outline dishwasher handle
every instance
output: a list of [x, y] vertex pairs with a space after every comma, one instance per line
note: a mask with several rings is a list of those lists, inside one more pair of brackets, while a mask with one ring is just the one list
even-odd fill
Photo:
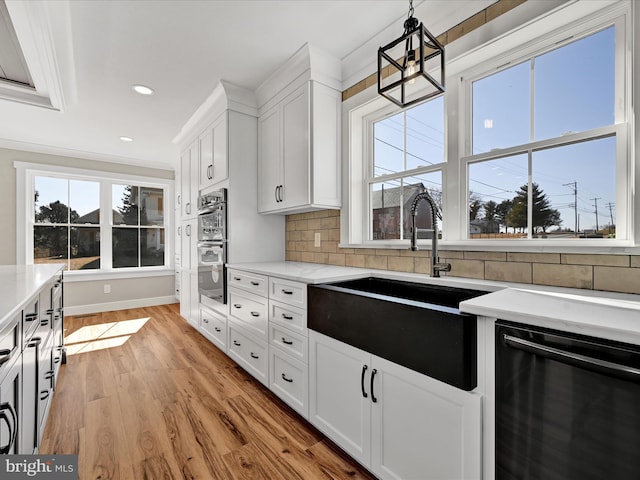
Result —
[[640, 383], [640, 369], [625, 365], [566, 351], [553, 347], [533, 342], [506, 334], [503, 334], [504, 343], [510, 347], [524, 351], [576, 367], [638, 383]]

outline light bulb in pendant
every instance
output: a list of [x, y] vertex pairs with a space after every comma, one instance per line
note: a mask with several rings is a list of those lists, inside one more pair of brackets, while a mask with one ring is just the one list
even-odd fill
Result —
[[[414, 74], [416, 70], [415, 51], [412, 49], [407, 52], [407, 76], [409, 77]], [[407, 82], [410, 84], [414, 84], [416, 79], [412, 79]]]

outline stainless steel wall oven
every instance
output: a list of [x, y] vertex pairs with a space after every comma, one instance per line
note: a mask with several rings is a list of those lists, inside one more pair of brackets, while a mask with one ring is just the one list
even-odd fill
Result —
[[198, 203], [198, 285], [201, 303], [212, 305], [226, 303], [226, 282], [227, 242], [227, 189], [221, 189], [199, 196]]

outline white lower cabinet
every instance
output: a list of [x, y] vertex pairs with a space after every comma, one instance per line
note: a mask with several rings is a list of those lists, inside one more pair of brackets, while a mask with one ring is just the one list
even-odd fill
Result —
[[224, 315], [205, 307], [200, 307], [200, 331], [204, 336], [221, 350], [226, 353], [228, 344], [227, 319]]
[[481, 479], [481, 395], [463, 391], [313, 331], [309, 331], [309, 421], [381, 479], [430, 480]]
[[269, 385], [270, 389], [284, 401], [305, 418], [308, 416], [308, 366], [304, 363], [281, 351], [276, 348], [270, 348], [270, 366]]
[[241, 326], [236, 325], [232, 319], [229, 323], [229, 338], [228, 355], [233, 359], [248, 372], [266, 386], [268, 386], [268, 351], [266, 341], [254, 337]]

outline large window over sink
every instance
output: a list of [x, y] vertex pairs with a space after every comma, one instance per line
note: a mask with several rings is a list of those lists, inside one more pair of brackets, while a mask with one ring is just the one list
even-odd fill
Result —
[[468, 90], [471, 100], [471, 154], [465, 158], [468, 176], [468, 238], [475, 239], [549, 238], [555, 239], [613, 238], [617, 237], [618, 193], [625, 185], [616, 185], [617, 157], [620, 149], [625, 150], [616, 120], [616, 26], [610, 25], [578, 39], [572, 38], [549, 50], [468, 81]]
[[[442, 96], [402, 111], [369, 89], [344, 101], [350, 139], [345, 149], [349, 159], [349, 182], [341, 217], [341, 244], [354, 247], [393, 248], [409, 246], [411, 200], [421, 191], [428, 191], [443, 211], [437, 226], [442, 248], [536, 251], [582, 251], [606, 249], [612, 252], [640, 245], [640, 202], [635, 194], [640, 188], [634, 152], [633, 101], [640, 90], [633, 81], [634, 57], [633, 25], [639, 22], [632, 14], [631, 2], [569, 2], [532, 20], [528, 17], [501, 32], [498, 23], [479, 27], [479, 36], [464, 36], [448, 49], [447, 90]], [[418, 229], [429, 223], [427, 202], [420, 204]], [[532, 2], [526, 2], [520, 11], [537, 11]], [[482, 35], [491, 40], [479, 45]], [[419, 243], [428, 250], [428, 241]]]

